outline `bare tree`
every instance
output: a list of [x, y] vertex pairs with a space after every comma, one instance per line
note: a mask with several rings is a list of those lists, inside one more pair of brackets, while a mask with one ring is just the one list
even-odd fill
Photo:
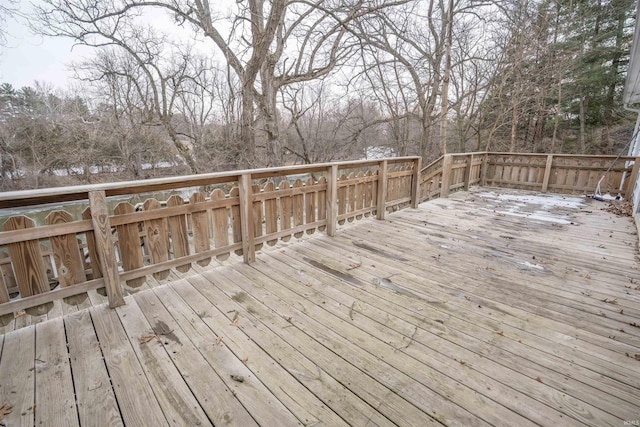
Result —
[[291, 84], [323, 77], [349, 58], [352, 50], [360, 44], [357, 40], [350, 40], [349, 25], [358, 18], [411, 1], [405, 0], [382, 2], [375, 0], [356, 0], [336, 2], [322, 1], [311, 2], [283, 0], [239, 0], [230, 5], [230, 14], [225, 14], [219, 5], [217, 10], [212, 2], [205, 0], [193, 3], [185, 0], [169, 0], [149, 2], [138, 0], [118, 0], [107, 2], [96, 0], [72, 0], [61, 2], [54, 0], [44, 0], [44, 6], [38, 8], [40, 31], [47, 34], [73, 37], [81, 44], [100, 45], [114, 35], [128, 35], [118, 38], [126, 44], [139, 35], [130, 29], [144, 7], [161, 7], [173, 14], [178, 25], [189, 25], [198, 33], [212, 41], [240, 81], [242, 98], [240, 127], [241, 139], [245, 150], [243, 163], [251, 165], [256, 163], [256, 130], [254, 126], [258, 115], [266, 136], [266, 164], [280, 163], [277, 105], [278, 88]]

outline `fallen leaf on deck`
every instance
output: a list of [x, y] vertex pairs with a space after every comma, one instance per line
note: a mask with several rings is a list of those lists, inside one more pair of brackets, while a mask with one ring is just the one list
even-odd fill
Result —
[[238, 326], [238, 319], [236, 318], [234, 318], [231, 323], [232, 326]]
[[25, 310], [21, 310], [19, 311], [15, 314], [15, 318], [16, 318], [26, 315], [26, 311]]
[[536, 380], [537, 381], [541, 383], [542, 383], [542, 381], [540, 377], [537, 377]]
[[640, 361], [640, 354], [635, 354], [634, 357], [636, 360]]
[[313, 286], [313, 284], [311, 283], [307, 283], [306, 286], [309, 287]]
[[140, 344], [144, 344], [147, 343], [153, 339], [155, 339], [159, 341], [159, 339], [157, 335], [147, 335], [146, 336], [142, 336], [139, 340]]
[[216, 339], [216, 344], [218, 345], [223, 341], [223, 337], [219, 336]]
[[500, 332], [497, 332], [498, 335], [503, 336], [504, 336], [504, 335], [503, 331], [498, 331]]
[[4, 419], [4, 416], [10, 414], [12, 411], [12, 406], [11, 406], [7, 404], [2, 404], [4, 405], [0, 406], [0, 420]]
[[606, 299], [602, 300], [604, 302], [610, 304], [618, 304], [618, 303], [617, 299], [612, 299], [604, 298]]
[[349, 267], [347, 270], [349, 270], [357, 268], [361, 266], [361, 263], [351, 263], [350, 262]]
[[246, 365], [248, 361], [248, 357], [246, 357], [241, 360], [243, 364], [244, 364]]

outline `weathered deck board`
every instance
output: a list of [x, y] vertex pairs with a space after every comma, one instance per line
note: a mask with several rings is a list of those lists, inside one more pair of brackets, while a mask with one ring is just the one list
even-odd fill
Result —
[[618, 426], [640, 418], [640, 329], [640, 262], [633, 222], [604, 213], [597, 202], [512, 191], [476, 189], [389, 214], [385, 221], [367, 220], [341, 226], [333, 239], [320, 234], [263, 251], [251, 266], [230, 260], [220, 267], [194, 265], [187, 276], [172, 271], [165, 285], [154, 280], [126, 299], [127, 305], [111, 311], [101, 304], [106, 299], [91, 291], [87, 302], [75, 307], [58, 300], [48, 314], [18, 316], [0, 337], [0, 403], [14, 406], [5, 419], [8, 425], [275, 425], [557, 425]]
[[85, 427], [92, 426], [98, 427], [103, 425], [122, 426], [123, 422], [118, 407], [115, 396], [103, 358], [101, 349], [90, 316], [89, 310], [82, 310], [64, 318], [69, 350], [69, 356], [73, 370], [73, 381], [75, 389], [80, 424]]

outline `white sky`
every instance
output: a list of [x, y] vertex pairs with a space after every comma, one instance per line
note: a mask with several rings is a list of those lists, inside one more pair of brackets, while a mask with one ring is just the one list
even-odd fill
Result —
[[[33, 34], [25, 23], [24, 18], [18, 17], [14, 19], [8, 18], [6, 22], [6, 35], [7, 41], [6, 46], [0, 46], [0, 83], [10, 83], [17, 89], [26, 86], [33, 86], [34, 81], [47, 82], [58, 88], [65, 88], [72, 73], [67, 66], [71, 61], [80, 59], [83, 54], [87, 54], [88, 50], [81, 46], [73, 46], [73, 42], [69, 39], [44, 37]], [[20, 11], [24, 13], [29, 12], [31, 8], [29, 1], [21, 0], [20, 5]]]
[[[0, 83], [10, 83], [17, 89], [26, 86], [33, 86], [35, 81], [52, 84], [55, 88], [64, 89], [72, 82], [73, 71], [69, 69], [72, 62], [77, 62], [92, 54], [94, 50], [86, 46], [74, 45], [72, 39], [59, 37], [45, 37], [33, 34], [25, 23], [25, 18], [17, 17], [6, 19], [6, 33], [7, 42], [6, 46], [0, 46]], [[175, 26], [167, 14], [160, 10], [148, 10], [145, 18], [154, 23], [177, 39], [188, 40], [193, 40], [193, 33], [186, 28], [180, 28]], [[39, 0], [19, 0], [20, 13], [26, 14], [31, 11], [31, 3], [39, 3]], [[215, 54], [215, 50], [209, 44], [208, 51]], [[223, 4], [228, 0], [221, 0], [219, 4]]]

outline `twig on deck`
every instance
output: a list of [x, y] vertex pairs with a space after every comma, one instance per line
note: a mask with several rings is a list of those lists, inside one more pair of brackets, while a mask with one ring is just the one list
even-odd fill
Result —
[[411, 336], [410, 337], [409, 341], [405, 346], [397, 348], [393, 351], [395, 352], [399, 350], [406, 349], [413, 341], [418, 329], [418, 326], [416, 325], [414, 330]]

